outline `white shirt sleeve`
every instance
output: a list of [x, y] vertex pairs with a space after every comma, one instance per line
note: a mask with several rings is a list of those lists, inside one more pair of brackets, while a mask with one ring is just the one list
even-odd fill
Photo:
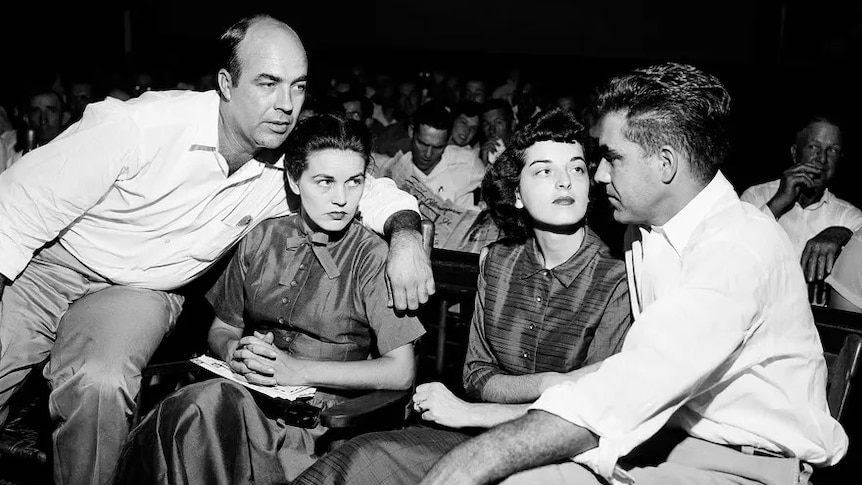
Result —
[[630, 329], [621, 352], [606, 359], [599, 370], [575, 382], [549, 388], [531, 408], [553, 413], [600, 436], [598, 448], [587, 452], [575, 460], [589, 465], [605, 477], [610, 476], [618, 459], [658, 431], [678, 409], [705, 390], [715, 373], [722, 373], [732, 363], [748, 337], [764, 297], [763, 282], [768, 269], [754, 252], [725, 238], [714, 238], [688, 250], [683, 262], [681, 283], [666, 295], [647, 306]]
[[833, 271], [827, 278], [826, 282], [844, 298], [854, 305], [858, 307], [862, 308], [862, 231], [855, 233], [855, 234], [844, 248], [835, 263]]
[[411, 210], [418, 213], [418, 204], [415, 198], [409, 194], [397, 188], [396, 184], [389, 178], [375, 178], [370, 175], [366, 175], [365, 188], [359, 206], [364, 224], [379, 234], [383, 234], [384, 225], [389, 217], [395, 213], [404, 210]]
[[752, 205], [771, 218], [775, 219], [775, 216], [767, 204], [774, 194], [771, 194], [769, 188], [766, 184], [760, 184], [762, 185], [750, 187], [740, 195], [740, 199], [742, 202], [746, 202]]
[[844, 206], [838, 215], [838, 219], [835, 224], [831, 224], [834, 226], [846, 227], [855, 233], [861, 229], [862, 229], [862, 210], [861, 210], [849, 203], [845, 202]]
[[27, 154], [0, 175], [0, 273], [11, 279], [16, 278], [29, 262], [34, 251], [52, 239], [98, 202], [109, 190], [115, 181], [131, 174], [137, 164], [139, 131], [132, 117], [122, 110], [120, 103], [100, 103], [101, 109], [88, 109], [83, 119], [71, 127], [50, 143]]

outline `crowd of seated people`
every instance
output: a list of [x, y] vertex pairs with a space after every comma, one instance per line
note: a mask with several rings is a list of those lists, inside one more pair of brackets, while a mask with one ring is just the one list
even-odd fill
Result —
[[[847, 451], [847, 436], [825, 406], [825, 365], [806, 293], [806, 281], [827, 282], [836, 307], [862, 312], [862, 212], [829, 190], [845, 154], [841, 122], [821, 113], [798, 124], [789, 168], [776, 180], [747, 189], [733, 186], [718, 168], [728, 154], [729, 94], [720, 80], [692, 66], [666, 62], [613, 78], [584, 106], [578, 93], [543, 94], [541, 84], [514, 68], [498, 79], [435, 70], [417, 78], [353, 67], [314, 86], [306, 80], [307, 55], [295, 31], [278, 20], [258, 15], [240, 21], [221, 37], [229, 53], [217, 75], [163, 85], [143, 69], [123, 84], [78, 78], [24, 94], [0, 112], [0, 249], [9, 255], [0, 265], [0, 426], [6, 418], [6, 404], [31, 368], [51, 357], [45, 375], [52, 387], [56, 481], [66, 483], [105, 483], [111, 479], [151, 481], [135, 466], [170, 477], [209, 476], [232, 484], [250, 475], [290, 481], [323, 455], [316, 445], [327, 429], [297, 430], [256, 411], [255, 403], [242, 388], [216, 381], [183, 389], [158, 406], [127, 443], [122, 479], [114, 477], [141, 369], [175, 321], [183, 298], [176, 291], [239, 245], [218, 289], [209, 294], [218, 314], [209, 336], [213, 352], [259, 385], [294, 384], [297, 357], [317, 372], [300, 383], [324, 386], [320, 406], [339, 400], [339, 390], [354, 388], [404, 388], [412, 385], [412, 342], [424, 332], [415, 320], [389, 309], [414, 310], [433, 293], [430, 264], [421, 249], [420, 216], [435, 223], [435, 247], [483, 254], [465, 381], [471, 399], [518, 408], [491, 408], [477, 421], [451, 421], [469, 403], [436, 385], [421, 386], [413, 399], [424, 419], [452, 427], [480, 427], [487, 432], [413, 429], [355, 439], [310, 468], [309, 484], [380, 461], [376, 451], [404, 439], [446, 447], [423, 456], [427, 461], [394, 482], [455, 483], [455, 479], [525, 483], [580, 477], [599, 483], [694, 483], [730, 476], [758, 483], [782, 483], [775, 478], [835, 464]], [[258, 450], [262, 437], [265, 450], [240, 466], [219, 461], [231, 446]], [[117, 304], [136, 310], [124, 327], [113, 329]], [[333, 329], [314, 317], [343, 313], [350, 325]], [[590, 327], [575, 336], [553, 333], [574, 321]], [[625, 236], [601, 239], [616, 222], [629, 225]], [[539, 344], [545, 340], [571, 339], [561, 350]], [[562, 354], [565, 360], [545, 366], [545, 352]], [[208, 426], [226, 416], [230, 434]], [[274, 51], [272, 66], [251, 52]], [[291, 141], [306, 143], [303, 154], [291, 154]], [[331, 201], [315, 201], [315, 191], [330, 191]], [[289, 95], [265, 94], [269, 82]], [[356, 349], [331, 352], [334, 340]], [[520, 235], [512, 240], [512, 220], [519, 221]], [[339, 125], [325, 135], [324, 120]], [[780, 333], [783, 349], [769, 347]], [[476, 371], [493, 359], [494, 371]]]

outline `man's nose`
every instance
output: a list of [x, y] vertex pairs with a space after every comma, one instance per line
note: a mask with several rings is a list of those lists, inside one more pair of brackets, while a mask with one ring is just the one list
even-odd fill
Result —
[[604, 157], [600, 162], [597, 168], [595, 173], [594, 180], [598, 183], [608, 184], [611, 180], [610, 175], [610, 165]]
[[286, 113], [287, 114], [291, 114], [293, 110], [293, 100], [291, 96], [291, 86], [284, 86], [278, 90], [278, 92], [275, 104], [275, 108]]

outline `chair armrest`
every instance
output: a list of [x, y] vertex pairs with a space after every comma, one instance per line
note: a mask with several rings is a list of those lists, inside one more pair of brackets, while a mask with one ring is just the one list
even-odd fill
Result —
[[348, 428], [368, 426], [380, 427], [397, 426], [404, 422], [406, 406], [410, 399], [412, 393], [408, 390], [380, 390], [367, 393], [321, 411], [321, 424], [331, 428]]

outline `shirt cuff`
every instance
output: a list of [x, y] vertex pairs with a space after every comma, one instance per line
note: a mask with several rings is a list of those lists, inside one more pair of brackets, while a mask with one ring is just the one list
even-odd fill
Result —
[[360, 202], [360, 207], [363, 223], [368, 227], [380, 235], [384, 234], [384, 226], [386, 222], [394, 213], [404, 210], [409, 210], [419, 213], [417, 201], [413, 196], [399, 189], [391, 179], [367, 177], [365, 192]]

